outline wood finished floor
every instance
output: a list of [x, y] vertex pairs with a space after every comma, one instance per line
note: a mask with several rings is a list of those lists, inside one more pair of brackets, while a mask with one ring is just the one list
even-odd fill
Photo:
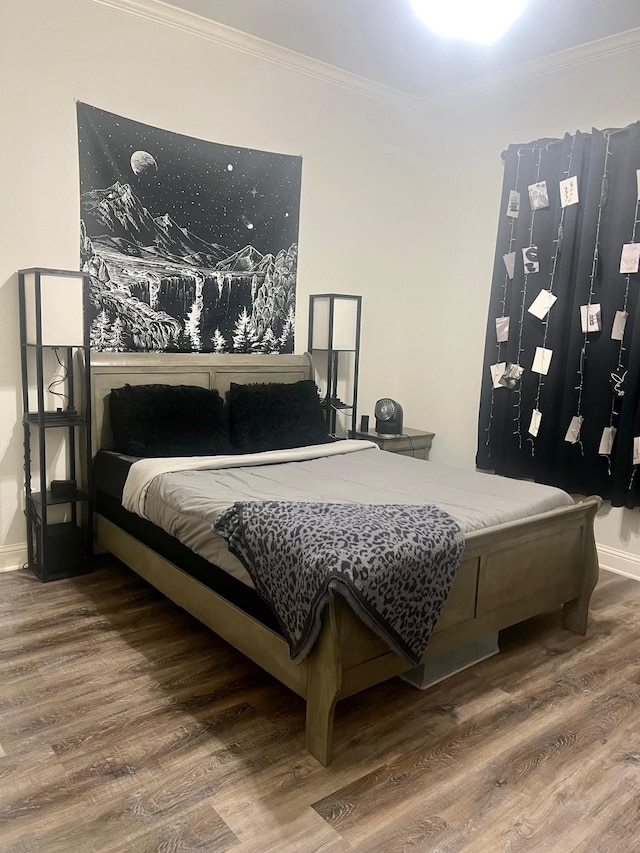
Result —
[[304, 703], [121, 566], [116, 565], [87, 576], [42, 586], [25, 571], [0, 575], [0, 851], [48, 853], [232, 851], [323, 853], [424, 851], [482, 853], [557, 851], [561, 853], [635, 853], [640, 850], [640, 584], [604, 573], [595, 595], [589, 633], [583, 639], [560, 629], [558, 614], [551, 614], [502, 633], [502, 654], [423, 693], [396, 678], [339, 704], [336, 716], [336, 760], [324, 769], [304, 751]]

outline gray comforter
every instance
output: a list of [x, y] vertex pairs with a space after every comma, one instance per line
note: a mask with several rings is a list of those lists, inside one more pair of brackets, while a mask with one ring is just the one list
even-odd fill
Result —
[[[444, 601], [459, 557], [458, 551], [463, 533], [538, 514], [573, 502], [563, 491], [531, 483], [439, 466], [384, 452], [366, 442], [346, 442], [245, 457], [217, 457], [208, 459], [144, 460], [131, 467], [123, 495], [124, 506], [150, 520], [199, 554], [260, 591], [277, 612], [297, 658], [305, 654], [317, 633], [322, 605], [333, 588], [343, 594], [371, 627], [384, 635], [390, 646], [413, 661], [418, 661]], [[376, 543], [370, 552], [353, 550], [351, 538], [368, 529], [367, 542]], [[392, 555], [417, 529], [417, 540], [398, 562], [392, 562]], [[226, 540], [212, 531], [220, 518], [219, 526], [242, 561], [228, 549]], [[284, 524], [283, 503], [300, 515]], [[342, 514], [359, 517], [355, 528], [344, 527]], [[318, 565], [299, 567], [314, 553], [319, 554]], [[397, 537], [392, 548], [383, 547], [392, 534]], [[371, 578], [356, 578], [366, 566]], [[333, 508], [325, 514], [316, 507], [328, 504]], [[293, 598], [304, 605], [295, 614]], [[250, 512], [251, 524], [244, 524]]]
[[149, 486], [144, 503], [144, 515], [155, 524], [177, 538], [194, 551], [249, 585], [253, 585], [250, 577], [239, 560], [230, 553], [224, 540], [212, 534], [211, 528], [221, 513], [238, 501], [261, 499], [281, 501], [350, 502], [372, 504], [436, 505], [453, 517], [465, 533], [530, 516], [573, 503], [568, 494], [556, 488], [416, 460], [381, 451], [375, 447], [357, 452], [281, 464], [253, 465], [215, 470], [174, 471], [154, 477]]

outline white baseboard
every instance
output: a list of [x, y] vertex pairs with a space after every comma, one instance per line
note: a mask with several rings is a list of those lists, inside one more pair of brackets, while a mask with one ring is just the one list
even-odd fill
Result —
[[27, 547], [26, 543], [20, 543], [16, 545], [0, 546], [0, 573], [17, 570], [23, 567], [27, 560]]
[[[640, 556], [604, 545], [597, 545], [600, 568], [626, 577], [640, 581]], [[16, 545], [0, 546], [0, 572], [14, 571], [23, 567], [27, 560], [27, 550], [26, 543], [21, 543]]]
[[600, 568], [623, 576], [629, 578], [640, 581], [640, 556], [604, 545], [597, 545]]

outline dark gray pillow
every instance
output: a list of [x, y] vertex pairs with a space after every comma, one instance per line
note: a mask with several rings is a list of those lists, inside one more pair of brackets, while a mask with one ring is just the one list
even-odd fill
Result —
[[112, 390], [109, 398], [110, 416], [115, 448], [118, 452], [142, 457], [212, 455], [225, 454], [231, 452], [224, 410], [224, 403], [217, 390], [210, 390], [194, 386], [152, 384], [134, 386], [128, 385]]
[[327, 443], [333, 440], [328, 434], [325, 418], [315, 383], [309, 379], [293, 383], [267, 383], [243, 384], [231, 383], [228, 398], [229, 433], [235, 452], [245, 453], [258, 452]]

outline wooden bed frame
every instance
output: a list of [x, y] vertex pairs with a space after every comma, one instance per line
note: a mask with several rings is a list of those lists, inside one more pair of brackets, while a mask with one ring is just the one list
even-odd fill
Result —
[[[599, 574], [593, 530], [594, 517], [602, 501], [593, 496], [584, 502], [468, 534], [463, 560], [447, 602], [423, 660], [432, 660], [483, 636], [562, 605], [564, 627], [579, 634], [586, 633], [589, 602]], [[324, 766], [331, 762], [333, 721], [335, 702], [410, 669], [412, 665], [394, 653], [356, 617], [342, 598], [336, 597], [325, 611], [322, 633], [310, 656], [300, 664], [292, 663], [285, 639], [217, 594], [98, 513], [95, 520], [97, 542], [172, 600], [306, 700], [306, 746]], [[313, 376], [309, 356], [124, 354], [93, 353], [92, 362], [93, 449], [113, 447], [107, 408], [110, 389], [126, 384], [166, 383], [196, 385], [227, 392], [230, 382], [295, 381]]]

